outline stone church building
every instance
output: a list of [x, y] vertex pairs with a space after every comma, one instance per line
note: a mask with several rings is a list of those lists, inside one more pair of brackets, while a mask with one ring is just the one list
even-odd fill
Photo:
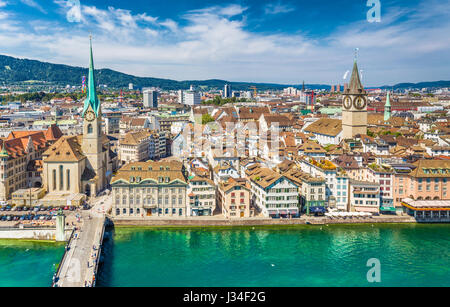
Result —
[[83, 134], [76, 136], [63, 136], [43, 154], [43, 184], [49, 194], [53, 194], [75, 193], [84, 194], [88, 196], [95, 195], [106, 188], [112, 176], [114, 162], [113, 161], [115, 154], [111, 151], [108, 139], [102, 130], [102, 115], [100, 102], [97, 96], [96, 89], [92, 48], [91, 42], [90, 51], [90, 62], [89, 73], [88, 96], [84, 102], [84, 106], [82, 114], [83, 122]]

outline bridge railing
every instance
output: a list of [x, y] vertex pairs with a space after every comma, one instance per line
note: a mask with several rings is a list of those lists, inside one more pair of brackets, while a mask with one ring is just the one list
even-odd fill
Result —
[[[86, 281], [90, 283], [91, 283], [92, 287], [96, 287], [95, 286], [97, 279], [98, 268], [99, 266], [102, 249], [102, 243], [103, 241], [106, 224], [106, 218], [105, 220], [104, 218], [103, 223], [99, 237], [94, 239], [98, 239], [99, 240], [94, 240], [94, 242], [98, 242], [97, 256], [97, 260], [93, 269], [92, 274], [87, 276]], [[91, 273], [88, 270], [87, 274]]]
[[60, 262], [58, 268], [53, 277], [52, 287], [55, 287], [56, 284], [59, 280], [59, 276], [61, 272], [61, 270], [65, 263], [67, 253], [73, 240], [75, 231], [75, 228], [73, 228], [69, 239], [65, 247], [65, 250]]

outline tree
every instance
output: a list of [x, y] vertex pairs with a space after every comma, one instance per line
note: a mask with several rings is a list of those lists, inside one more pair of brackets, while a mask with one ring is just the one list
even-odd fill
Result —
[[214, 122], [215, 121], [213, 117], [209, 114], [207, 113], [202, 115], [202, 125], [205, 125], [211, 122]]

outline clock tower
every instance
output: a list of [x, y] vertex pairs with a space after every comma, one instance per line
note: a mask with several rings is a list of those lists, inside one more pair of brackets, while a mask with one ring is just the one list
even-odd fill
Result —
[[83, 122], [83, 129], [82, 150], [87, 159], [86, 167], [94, 171], [101, 183], [104, 180], [106, 168], [104, 161], [105, 159], [105, 154], [103, 148], [102, 116], [100, 103], [96, 91], [96, 85], [94, 71], [94, 67], [92, 47], [92, 40], [90, 43], [90, 65], [89, 70], [88, 93], [86, 100], [84, 102], [84, 106], [82, 114]]
[[355, 59], [350, 83], [343, 95], [343, 108], [342, 117], [343, 139], [350, 139], [359, 134], [367, 134], [367, 94], [361, 83], [359, 72], [356, 59]]

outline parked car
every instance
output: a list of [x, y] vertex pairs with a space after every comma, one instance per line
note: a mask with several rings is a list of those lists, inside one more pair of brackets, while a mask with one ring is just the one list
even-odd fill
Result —
[[63, 209], [63, 210], [68, 211], [69, 209], [68, 205], [67, 207], [66, 205]]

